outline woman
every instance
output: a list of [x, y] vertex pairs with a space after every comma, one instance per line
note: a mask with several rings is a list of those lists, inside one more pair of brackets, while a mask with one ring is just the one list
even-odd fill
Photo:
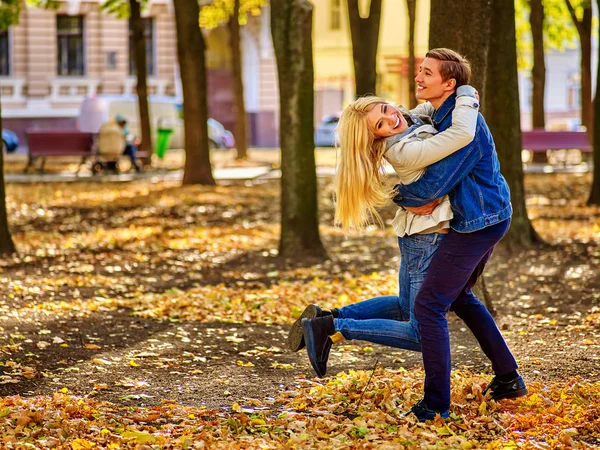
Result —
[[[387, 186], [383, 178], [383, 159], [393, 166], [402, 184], [409, 184], [419, 179], [428, 166], [444, 158], [473, 141], [478, 115], [477, 93], [472, 87], [466, 85], [458, 88], [456, 106], [452, 114], [452, 126], [440, 134], [429, 123], [434, 110], [430, 103], [422, 104], [411, 112], [394, 106], [377, 97], [369, 96], [360, 98], [344, 109], [338, 126], [341, 154], [335, 183], [336, 197], [335, 221], [345, 230], [361, 230], [373, 219], [381, 223], [377, 209], [389, 205], [395, 191]], [[309, 305], [292, 327], [288, 339], [289, 349], [298, 352], [306, 344], [311, 363], [319, 377], [325, 376], [329, 351], [332, 343], [347, 339], [357, 339], [404, 349], [420, 351], [420, 336], [413, 312], [413, 303], [435, 251], [447, 233], [452, 215], [449, 200], [445, 197], [431, 207], [428, 215], [418, 215], [399, 208], [393, 222], [401, 254], [399, 279], [400, 295], [379, 297], [329, 311], [322, 311], [317, 305]]]

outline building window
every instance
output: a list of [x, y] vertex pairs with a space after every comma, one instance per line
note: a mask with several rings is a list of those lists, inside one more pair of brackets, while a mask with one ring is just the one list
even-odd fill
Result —
[[[143, 18], [144, 26], [144, 35], [146, 43], [146, 50], [147, 72], [148, 75], [155, 75], [154, 52], [154, 35], [153, 30], [154, 30], [152, 18]], [[136, 75], [136, 69], [134, 51], [133, 33], [130, 27], [129, 32], [129, 75]]]
[[57, 74], [63, 76], [83, 76], [85, 72], [84, 32], [84, 21], [83, 16], [77, 16], [57, 15], [57, 36], [58, 58], [58, 65]]
[[8, 31], [0, 31], [0, 76], [8, 76], [10, 73], [10, 51], [9, 38]]
[[331, 30], [341, 30], [341, 0], [330, 0], [331, 9], [330, 26]]
[[581, 79], [579, 71], [571, 74], [568, 78], [567, 85], [567, 104], [570, 109], [581, 109]]

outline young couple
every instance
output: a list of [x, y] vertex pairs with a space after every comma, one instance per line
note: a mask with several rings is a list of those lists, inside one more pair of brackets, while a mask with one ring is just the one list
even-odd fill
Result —
[[[375, 96], [361, 97], [344, 109], [338, 126], [341, 154], [336, 180], [336, 221], [345, 229], [362, 229], [372, 217], [382, 222], [376, 210], [394, 200], [400, 207], [393, 222], [401, 254], [399, 281], [400, 295], [379, 297], [329, 311], [323, 310], [316, 305], [309, 305], [291, 328], [287, 344], [295, 352], [305, 346], [311, 363], [318, 376], [325, 377], [331, 344], [346, 339], [357, 339], [404, 349], [422, 352], [425, 375], [424, 397], [407, 412], [415, 414], [420, 421], [432, 419], [439, 413], [444, 419], [449, 416], [451, 359], [447, 319], [447, 311], [454, 311], [468, 326], [491, 362], [495, 377], [486, 389], [494, 400], [517, 397], [528, 394], [525, 383], [517, 371], [517, 364], [492, 317], [472, 291], [494, 248], [508, 230], [512, 213], [508, 186], [501, 174], [493, 139], [483, 117], [479, 112], [477, 92], [468, 84], [471, 72], [468, 60], [452, 50], [441, 48], [428, 51], [416, 78], [418, 99], [427, 101], [411, 111], [396, 107]], [[392, 189], [386, 186], [382, 173], [383, 159], [392, 164], [401, 182]]]

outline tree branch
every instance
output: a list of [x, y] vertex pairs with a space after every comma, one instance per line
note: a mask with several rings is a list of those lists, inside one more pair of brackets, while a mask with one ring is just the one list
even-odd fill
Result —
[[578, 19], [575, 10], [570, 1], [571, 0], [565, 0], [565, 3], [573, 21], [575, 26], [576, 26], [577, 30], [580, 35], [581, 36], [584, 30], [582, 29], [582, 25], [580, 21]]

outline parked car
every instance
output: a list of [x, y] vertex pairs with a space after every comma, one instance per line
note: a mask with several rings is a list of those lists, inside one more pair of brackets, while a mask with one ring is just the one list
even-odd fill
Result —
[[234, 147], [235, 143], [233, 135], [230, 131], [226, 130], [222, 124], [213, 118], [209, 118], [207, 124], [208, 122], [208, 133], [211, 144], [214, 144], [216, 148], [225, 149], [229, 149]]
[[339, 120], [340, 116], [337, 114], [332, 114], [324, 116], [321, 122], [317, 127], [315, 133], [315, 146], [320, 147], [330, 147], [335, 146], [337, 138], [336, 130]]
[[[117, 113], [127, 117], [130, 132], [136, 136], [141, 138], [141, 132], [139, 122], [137, 97], [133, 95], [109, 95], [104, 94], [84, 99], [81, 105], [78, 123], [80, 131], [96, 133], [103, 124], [114, 118]], [[184, 139], [181, 100], [174, 97], [162, 96], [148, 96], [152, 132], [154, 135], [159, 124], [168, 124], [174, 130], [170, 140], [170, 148], [184, 148]], [[213, 148], [230, 148], [235, 145], [231, 133], [224, 128], [222, 124], [210, 117], [207, 122], [208, 126], [209, 145]]]
[[16, 134], [9, 130], [2, 130], [3, 149], [6, 153], [10, 153], [14, 152], [17, 148], [19, 144], [19, 140]]

